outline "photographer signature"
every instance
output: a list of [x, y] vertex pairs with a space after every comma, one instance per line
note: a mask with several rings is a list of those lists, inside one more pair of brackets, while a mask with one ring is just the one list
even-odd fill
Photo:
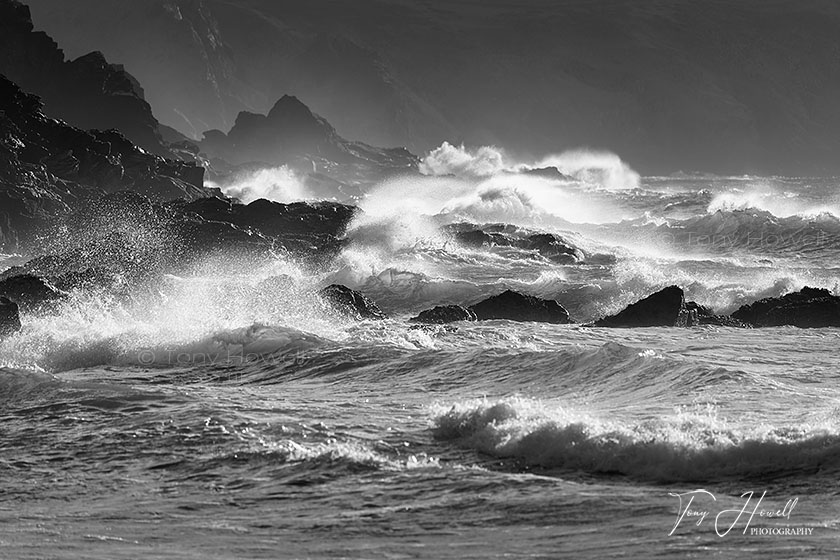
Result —
[[717, 503], [717, 499], [713, 493], [703, 489], [680, 493], [669, 493], [669, 495], [679, 499], [679, 508], [676, 522], [668, 536], [673, 535], [684, 520], [688, 523], [693, 522], [700, 527], [708, 518], [712, 521], [716, 533], [720, 538], [728, 535], [742, 519], [746, 520], [743, 533], [746, 534], [754, 518], [765, 519], [779, 519], [783, 518], [789, 520], [798, 502], [796, 497], [789, 499], [782, 509], [767, 509], [761, 507], [767, 493], [765, 490], [755, 501], [756, 496], [754, 492], [750, 491], [743, 493], [740, 497], [745, 499], [741, 507], [719, 510], [714, 516], [710, 518], [713, 512], [708, 509], [701, 509], [694, 504], [696, 499], [698, 503], [703, 498], [708, 497]]

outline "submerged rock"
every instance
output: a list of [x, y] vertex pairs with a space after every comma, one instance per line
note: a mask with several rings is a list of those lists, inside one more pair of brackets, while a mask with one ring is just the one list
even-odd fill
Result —
[[686, 304], [683, 290], [677, 286], [669, 286], [639, 301], [628, 306], [616, 315], [605, 317], [595, 322], [592, 326], [603, 327], [655, 327], [659, 326], [672, 327], [680, 327], [693, 326], [699, 324], [697, 309], [689, 309]]
[[840, 297], [834, 295], [827, 289], [805, 287], [798, 292], [793, 292], [777, 298], [766, 298], [740, 308], [732, 314], [733, 318], [761, 327], [782, 326], [786, 325], [804, 328], [833, 327], [840, 327]]
[[564, 324], [572, 322], [566, 309], [554, 300], [545, 300], [508, 290], [502, 293], [484, 300], [468, 308], [476, 315], [477, 320], [505, 319], [516, 321], [525, 321], [544, 322], [558, 324]]
[[28, 274], [7, 277], [0, 282], [0, 297], [16, 301], [25, 309], [36, 309], [64, 298], [68, 295], [59, 290], [42, 278]]
[[318, 292], [322, 299], [334, 309], [342, 314], [358, 319], [384, 319], [386, 316], [372, 300], [363, 294], [342, 285], [334, 284], [324, 288]]
[[7, 297], [0, 296], [0, 338], [13, 334], [21, 329], [21, 325], [18, 305]]
[[475, 312], [459, 305], [446, 305], [444, 306], [439, 306], [423, 311], [417, 316], [410, 319], [411, 322], [429, 324], [442, 324], [460, 321], [476, 321], [477, 319]]

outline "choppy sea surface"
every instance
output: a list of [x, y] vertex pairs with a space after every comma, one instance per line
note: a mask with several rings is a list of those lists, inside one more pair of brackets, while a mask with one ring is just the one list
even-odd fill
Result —
[[[385, 183], [358, 202], [364, 211], [347, 230], [348, 245], [331, 265], [312, 269], [283, 257], [247, 266], [216, 256], [200, 269], [161, 278], [156, 294], [125, 300], [100, 292], [77, 292], [54, 313], [23, 316], [23, 330], [0, 345], [0, 558], [658, 558], [837, 558], [840, 554], [840, 329], [592, 328], [583, 325], [671, 283], [683, 286], [688, 297], [724, 313], [761, 297], [776, 296], [806, 285], [838, 290], [840, 276], [840, 199], [837, 179], [678, 176], [642, 178], [632, 184], [497, 174], [466, 179], [443, 177]], [[406, 318], [440, 303], [472, 303], [507, 288], [559, 300], [579, 323], [559, 325], [497, 321], [414, 329]], [[461, 246], [438, 229], [445, 222], [504, 223], [508, 233], [554, 232], [586, 253], [581, 263], [562, 264], [526, 248]], [[344, 283], [369, 295], [391, 315], [386, 321], [354, 321], [334, 315], [316, 301], [312, 291], [329, 283]], [[263, 282], [284, 274], [293, 281]]]

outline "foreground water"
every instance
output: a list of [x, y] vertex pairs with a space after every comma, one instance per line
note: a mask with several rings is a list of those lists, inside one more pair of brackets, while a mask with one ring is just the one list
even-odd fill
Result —
[[[613, 310], [668, 283], [682, 284], [690, 297], [725, 312], [744, 302], [808, 285], [833, 289], [840, 279], [834, 181], [752, 180], [692, 179], [648, 179], [637, 189], [560, 189], [565, 207], [536, 216], [514, 212], [510, 199], [460, 195], [429, 211], [436, 219], [378, 211], [375, 203], [347, 233], [352, 242], [331, 268], [312, 271], [280, 258], [248, 268], [213, 261], [203, 269], [161, 279], [158, 294], [135, 301], [117, 300], [104, 293], [78, 293], [51, 316], [24, 316], [24, 331], [0, 344], [0, 556], [11, 558], [497, 558], [710, 557], [836, 558], [840, 553], [840, 385], [837, 380], [840, 329], [607, 329], [499, 321], [415, 330], [404, 319], [435, 303], [469, 302], [507, 287], [561, 300], [581, 322]], [[525, 250], [461, 248], [434, 233], [443, 209], [459, 220], [512, 222], [520, 227], [562, 232], [593, 256], [582, 265], [557, 264]], [[361, 289], [383, 304], [393, 318], [383, 322], [354, 322], [331, 315], [313, 301], [309, 289], [336, 280]], [[578, 197], [606, 218], [575, 224], [564, 213]], [[260, 281], [281, 274], [295, 280], [272, 287]], [[544, 184], [529, 191], [532, 206]]]

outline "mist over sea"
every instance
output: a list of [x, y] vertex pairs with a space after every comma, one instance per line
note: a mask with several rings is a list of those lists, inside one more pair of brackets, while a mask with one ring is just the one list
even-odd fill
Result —
[[[838, 329], [736, 329], [723, 327], [610, 329], [583, 326], [669, 284], [681, 285], [689, 298], [725, 314], [757, 299], [812, 286], [839, 292], [840, 204], [836, 178], [676, 176], [640, 177], [615, 155], [572, 152], [534, 162], [512, 161], [497, 148], [470, 150], [446, 144], [426, 157], [417, 176], [386, 180], [355, 200], [362, 210], [345, 231], [347, 243], [332, 263], [315, 268], [278, 253], [273, 259], [243, 263], [233, 255], [213, 255], [200, 267], [162, 278], [157, 295], [127, 300], [102, 291], [78, 290], [52, 314], [24, 314], [22, 332], [0, 342], [0, 507], [19, 521], [3, 533], [0, 552], [11, 558], [118, 558], [235, 558], [314, 557], [356, 558], [651, 557], [661, 554], [833, 558], [840, 553], [837, 477], [840, 472], [840, 387], [837, 382]], [[569, 325], [494, 321], [418, 328], [406, 319], [435, 304], [472, 303], [508, 288], [562, 303], [578, 323]], [[572, 263], [511, 246], [472, 247], [456, 242], [444, 226], [462, 222], [514, 237], [553, 232], [581, 250], [584, 258]], [[282, 167], [220, 187], [243, 199], [269, 198], [282, 202], [311, 198], [293, 171]], [[313, 290], [336, 282], [367, 294], [390, 315], [385, 321], [356, 321], [331, 314], [312, 297]], [[140, 223], [134, 237], [139, 245], [152, 242]], [[7, 255], [0, 269], [20, 261]]]

